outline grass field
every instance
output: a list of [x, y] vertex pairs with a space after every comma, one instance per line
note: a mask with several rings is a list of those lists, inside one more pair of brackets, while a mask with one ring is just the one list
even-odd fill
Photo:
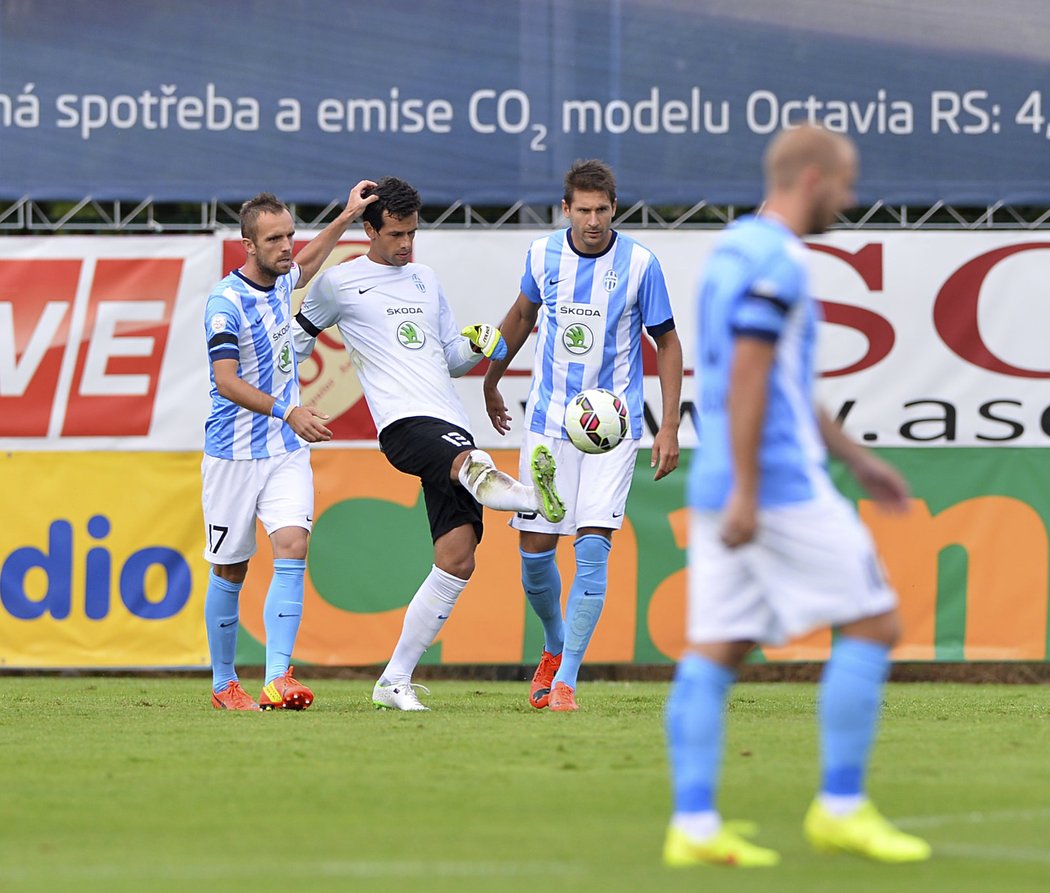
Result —
[[209, 708], [207, 681], [186, 678], [0, 677], [0, 752], [5, 757], [0, 806], [0, 891], [37, 891], [431, 891], [779, 891], [1045, 891], [1050, 888], [1050, 686], [891, 685], [873, 771], [872, 794], [882, 809], [935, 846], [931, 863], [894, 868], [809, 852], [799, 826], [816, 781], [815, 686], [805, 684], [739, 685], [732, 702], [721, 805], [726, 816], [760, 822], [760, 842], [781, 849], [785, 862], [775, 870], [663, 869], [658, 857], [670, 803], [661, 714], [668, 686], [662, 683], [584, 683], [579, 714], [536, 713], [525, 703], [525, 684], [434, 681], [430, 714], [373, 712], [369, 704], [370, 682], [320, 681], [315, 706], [303, 713], [225, 714]]

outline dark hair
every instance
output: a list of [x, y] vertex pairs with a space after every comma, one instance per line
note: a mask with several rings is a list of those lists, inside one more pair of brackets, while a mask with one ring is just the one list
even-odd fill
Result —
[[378, 233], [382, 228], [384, 212], [397, 219], [403, 219], [418, 211], [423, 204], [418, 191], [405, 181], [394, 177], [387, 176], [379, 180], [376, 187], [365, 192], [364, 197], [374, 194], [378, 196], [378, 200], [367, 205], [364, 210], [362, 216]]
[[257, 232], [257, 224], [259, 216], [264, 213], [279, 214], [289, 210], [287, 206], [273, 194], [268, 192], [263, 192], [242, 204], [239, 212], [240, 226], [242, 238], [254, 240]]
[[565, 175], [564, 180], [564, 200], [567, 205], [571, 205], [575, 191], [598, 191], [606, 193], [611, 203], [616, 203], [616, 186], [615, 177], [610, 167], [603, 161], [596, 159], [577, 160]]

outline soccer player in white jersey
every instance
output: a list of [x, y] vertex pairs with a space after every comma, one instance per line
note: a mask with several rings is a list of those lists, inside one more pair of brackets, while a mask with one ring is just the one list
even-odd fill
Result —
[[[518, 297], [500, 326], [508, 347], [507, 359], [492, 364], [485, 377], [486, 408], [495, 429], [501, 434], [509, 432], [509, 413], [497, 386], [509, 363], [539, 322], [532, 381], [525, 411], [522, 463], [539, 444], [550, 448], [557, 462], [557, 485], [568, 507], [565, 519], [555, 523], [534, 514], [520, 513], [510, 522], [518, 530], [523, 584], [528, 601], [543, 623], [545, 645], [530, 688], [531, 705], [558, 711], [576, 711], [575, 693], [580, 666], [604, 604], [612, 533], [621, 527], [643, 426], [642, 328], [655, 340], [662, 404], [661, 423], [653, 443], [650, 465], [658, 481], [678, 467], [682, 352], [661, 267], [655, 255], [635, 240], [611, 228], [616, 208], [616, 186], [612, 170], [600, 160], [579, 161], [565, 174], [563, 208], [569, 227], [531, 243]], [[589, 456], [575, 449], [566, 438], [563, 422], [566, 404], [583, 389], [602, 386], [626, 399], [631, 423], [626, 441], [607, 454]], [[576, 570], [563, 619], [561, 603], [561, 582], [554, 555], [560, 535], [574, 535]]]
[[555, 465], [548, 450], [536, 449], [529, 468], [533, 485], [525, 485], [496, 469], [489, 454], [475, 448], [466, 411], [450, 379], [465, 374], [485, 356], [500, 357], [507, 349], [498, 330], [490, 325], [473, 325], [461, 331], [432, 269], [410, 261], [421, 201], [418, 192], [403, 180], [386, 176], [370, 194], [378, 199], [364, 211], [364, 230], [370, 241], [368, 254], [326, 270], [311, 289], [293, 324], [295, 350], [300, 361], [311, 355], [315, 338], [327, 327], [337, 323], [379, 433], [380, 448], [394, 468], [421, 479], [434, 546], [434, 566], [410, 601], [398, 643], [372, 694], [376, 707], [403, 710], [425, 710], [410, 679], [420, 658], [439, 633], [475, 568], [475, 551], [483, 532], [481, 504], [497, 510], [536, 512], [557, 521], [565, 511], [554, 485]]
[[899, 627], [896, 597], [884, 578], [870, 536], [851, 506], [835, 489], [825, 467], [827, 453], [843, 461], [875, 501], [891, 511], [908, 509], [908, 485], [893, 468], [854, 442], [814, 403], [813, 388], [818, 309], [808, 291], [805, 247], [799, 237], [825, 231], [838, 212], [852, 205], [857, 166], [856, 149], [846, 137], [807, 125], [778, 134], [765, 154], [766, 200], [759, 213], [729, 226], [708, 261], [699, 292], [699, 396], [701, 441], [688, 475], [690, 513], [687, 650], [678, 666], [666, 711], [675, 811], [665, 840], [664, 859], [668, 865], [722, 864], [765, 867], [779, 862], [778, 852], [751, 844], [721, 820], [715, 805], [727, 695], [742, 660], [757, 643], [776, 643], [824, 625], [837, 630], [820, 691], [821, 786], [804, 822], [804, 834], [818, 851], [853, 852], [884, 863], [926, 860], [931, 852], [925, 841], [895, 829], [866, 798], [864, 784], [891, 652]]
[[[290, 660], [301, 619], [308, 536], [313, 515], [313, 483], [306, 444], [331, 439], [323, 413], [299, 405], [300, 391], [290, 332], [292, 290], [312, 280], [350, 222], [373, 200], [361, 194], [375, 183], [365, 180], [355, 186], [342, 213], [293, 258], [294, 224], [287, 207], [271, 193], [263, 193], [244, 203], [240, 211], [241, 234], [247, 257], [244, 265], [221, 280], [207, 299], [204, 320], [211, 374], [211, 411], [206, 421], [202, 497], [206, 536], [205, 559], [213, 564], [204, 605], [213, 676], [213, 706], [218, 709], [253, 710], [276, 708], [305, 709], [313, 700], [313, 692], [293, 678]], [[274, 573], [264, 606], [266, 665], [263, 691], [257, 703], [241, 686], [234, 666], [239, 616], [239, 595], [256, 543], [256, 519], [262, 522], [273, 548]]]

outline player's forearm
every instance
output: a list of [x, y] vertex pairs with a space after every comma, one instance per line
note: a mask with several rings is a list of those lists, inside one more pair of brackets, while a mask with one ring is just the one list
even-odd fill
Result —
[[302, 288], [314, 277], [336, 245], [353, 219], [350, 210], [344, 209], [337, 218], [329, 224], [294, 257], [301, 269], [301, 276], [297, 287]]
[[676, 332], [672, 330], [657, 338], [657, 368], [661, 391], [662, 405], [661, 428], [671, 429], [677, 431], [680, 425], [680, 415], [683, 366], [683, 357], [681, 344]]
[[286, 418], [289, 410], [294, 407], [283, 405], [271, 395], [260, 390], [249, 384], [239, 377], [216, 379], [216, 387], [221, 396], [242, 407], [256, 413], [263, 415], [275, 415], [281, 418]]
[[521, 313], [519, 298], [499, 325], [500, 331], [507, 346], [507, 353], [505, 359], [498, 361], [491, 361], [485, 376], [485, 387], [495, 387], [504, 375], [511, 362], [524, 344], [531, 333], [535, 324], [535, 317], [530, 318], [525, 316]]
[[841, 461], [852, 469], [864, 460], [866, 452], [865, 448], [851, 439], [833, 419], [822, 409], [817, 409], [817, 415], [818, 425], [829, 455]]

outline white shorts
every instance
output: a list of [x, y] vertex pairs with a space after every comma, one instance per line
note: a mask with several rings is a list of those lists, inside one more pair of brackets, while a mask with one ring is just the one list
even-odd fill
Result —
[[570, 441], [526, 431], [519, 458], [519, 478], [524, 484], [531, 481], [531, 454], [537, 445], [545, 445], [552, 451], [556, 464], [556, 487], [566, 507], [566, 516], [560, 524], [551, 524], [540, 515], [519, 513], [510, 520], [511, 527], [521, 531], [570, 535], [582, 528], [593, 527], [616, 530], [621, 528], [626, 504], [632, 483], [639, 440], [629, 439], [605, 454], [586, 454], [576, 448]]
[[811, 501], [760, 510], [755, 541], [735, 549], [727, 548], [720, 539], [721, 512], [693, 510], [690, 515], [687, 638], [691, 644], [748, 641], [777, 645], [814, 629], [841, 625], [895, 609], [898, 597], [887, 583], [870, 536], [850, 503], [835, 491]]
[[206, 539], [204, 558], [212, 564], [227, 565], [249, 560], [256, 551], [256, 518], [261, 521], [268, 535], [284, 527], [301, 527], [310, 532], [312, 526], [314, 501], [312, 472], [308, 449], [303, 448], [279, 456], [263, 459], [228, 460], [205, 455], [202, 462], [202, 500]]

